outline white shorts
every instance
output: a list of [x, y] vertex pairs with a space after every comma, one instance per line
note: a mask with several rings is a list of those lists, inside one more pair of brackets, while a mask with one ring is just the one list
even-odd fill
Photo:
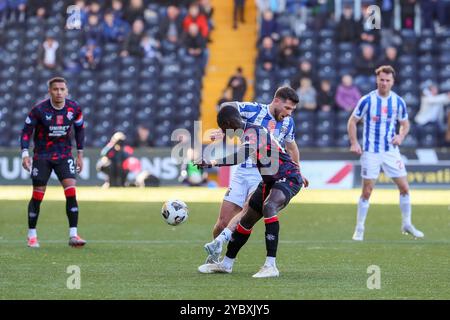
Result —
[[396, 178], [408, 176], [405, 167], [405, 166], [398, 148], [390, 151], [377, 153], [369, 152], [363, 152], [363, 153], [360, 159], [361, 167], [361, 177], [365, 179], [377, 179], [379, 175], [381, 167], [382, 167], [385, 174], [390, 178]]
[[232, 175], [229, 186], [228, 190], [224, 196], [224, 200], [231, 202], [243, 208], [248, 196], [255, 191], [262, 179], [260, 174], [257, 168], [243, 168], [239, 165], [236, 169]]

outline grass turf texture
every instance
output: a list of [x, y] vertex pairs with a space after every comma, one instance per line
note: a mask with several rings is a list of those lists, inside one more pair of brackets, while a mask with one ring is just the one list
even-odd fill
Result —
[[[41, 249], [26, 248], [26, 200], [0, 200], [0, 299], [425, 299], [450, 299], [450, 272], [448, 254], [450, 242], [450, 214], [448, 205], [413, 205], [413, 223], [426, 234], [426, 240], [415, 240], [400, 234], [400, 213], [397, 205], [371, 205], [366, 225], [365, 241], [359, 244], [349, 240], [353, 232], [356, 208], [354, 204], [292, 203], [280, 216], [281, 234], [277, 261], [281, 276], [275, 279], [255, 279], [251, 277], [264, 262], [265, 252], [263, 223], [258, 223], [248, 243], [241, 251], [231, 275], [201, 275], [196, 269], [205, 259], [203, 244], [208, 240], [219, 209], [220, 203], [188, 203], [190, 215], [186, 223], [174, 228], [165, 224], [160, 214], [161, 203], [94, 201], [80, 201], [80, 234], [88, 240], [88, 245], [81, 249], [69, 248], [64, 201], [43, 200], [38, 226]], [[78, 265], [81, 269], [81, 290], [69, 290], [66, 286], [69, 265]], [[366, 270], [371, 264], [381, 267], [381, 290], [369, 290], [366, 285], [369, 275]], [[323, 191], [325, 203], [328, 192]]]

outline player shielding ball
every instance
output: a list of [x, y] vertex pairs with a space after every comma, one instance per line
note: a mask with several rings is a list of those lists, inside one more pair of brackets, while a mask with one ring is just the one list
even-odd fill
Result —
[[[35, 248], [39, 247], [36, 228], [42, 202], [50, 175], [54, 171], [63, 187], [66, 200], [66, 212], [69, 223], [69, 245], [75, 247], [84, 246], [86, 241], [79, 237], [77, 231], [78, 217], [79, 213], [76, 197], [76, 174], [82, 170], [83, 164], [84, 126], [81, 108], [76, 102], [65, 98], [68, 94], [67, 82], [64, 78], [56, 77], [48, 80], [48, 91], [50, 98], [42, 101], [32, 108], [25, 121], [21, 136], [22, 160], [22, 165], [24, 169], [31, 173], [33, 188], [32, 197], [28, 206], [28, 246]], [[76, 145], [78, 151], [76, 162], [72, 156], [72, 145], [70, 136], [72, 125], [74, 129]], [[32, 162], [28, 151], [32, 137], [34, 142], [34, 151]]]
[[278, 214], [300, 190], [304, 182], [301, 175], [299, 164], [293, 161], [284, 149], [266, 128], [244, 121], [236, 108], [229, 106], [225, 106], [219, 111], [217, 121], [219, 126], [227, 135], [240, 137], [242, 143], [236, 152], [222, 159], [206, 161], [202, 159], [201, 167], [230, 166], [241, 162], [250, 157], [256, 165], [262, 177], [262, 181], [251, 197], [240, 221], [232, 235], [224, 259], [218, 263], [207, 263], [197, 269], [202, 273], [231, 273], [234, 261], [239, 251], [249, 238], [253, 227], [262, 217], [265, 224], [266, 260], [262, 268], [252, 276], [256, 278], [279, 277], [279, 272], [276, 266], [276, 255], [278, 246], [279, 228]]
[[[400, 191], [399, 203], [402, 216], [402, 223], [401, 232], [410, 234], [417, 238], [423, 238], [424, 234], [413, 226], [411, 219], [411, 206], [406, 169], [400, 154], [399, 147], [408, 133], [410, 126], [405, 101], [391, 89], [394, 84], [395, 70], [390, 66], [382, 66], [375, 70], [376, 75], [377, 89], [362, 97], [355, 108], [348, 122], [348, 133], [351, 145], [350, 151], [360, 155], [362, 183], [362, 193], [358, 203], [356, 227], [352, 239], [358, 241], [362, 241], [364, 237], [364, 226], [369, 207], [369, 199], [382, 167], [386, 175], [392, 179]], [[362, 147], [357, 140], [357, 124], [360, 120], [364, 122]], [[401, 123], [399, 133], [396, 133], [397, 122]]]
[[[262, 126], [268, 130], [291, 157], [294, 162], [299, 163], [299, 151], [295, 139], [295, 126], [294, 121], [291, 115], [294, 110], [299, 100], [297, 93], [291, 88], [287, 86], [282, 86], [277, 89], [272, 100], [269, 105], [253, 102], [240, 102], [236, 101], [223, 103], [220, 107], [229, 106], [233, 106], [238, 110], [243, 120], [253, 124]], [[229, 187], [224, 197], [218, 218], [213, 230], [213, 234], [214, 240], [204, 245], [204, 247], [208, 255], [205, 263], [218, 262], [221, 253], [223, 245], [230, 240], [232, 232], [234, 231], [248, 204], [247, 202], [251, 195], [257, 188], [261, 180], [261, 176], [256, 166], [250, 159], [238, 165], [231, 178]], [[211, 137], [215, 139], [223, 138], [222, 130]]]

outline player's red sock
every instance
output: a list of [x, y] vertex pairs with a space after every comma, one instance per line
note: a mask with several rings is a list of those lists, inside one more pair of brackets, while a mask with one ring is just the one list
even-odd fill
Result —
[[42, 201], [44, 197], [45, 191], [37, 190], [33, 190], [32, 198], [31, 199], [28, 206], [28, 223], [29, 229], [35, 229], [37, 223], [40, 210], [40, 206]]
[[66, 198], [66, 213], [69, 221], [69, 225], [71, 229], [77, 227], [78, 221], [78, 206], [76, 198], [76, 190], [75, 186], [71, 186], [64, 189], [64, 193]]
[[234, 259], [237, 255], [239, 251], [242, 247], [246, 243], [250, 236], [252, 231], [252, 229], [247, 229], [240, 224], [238, 224], [235, 231], [233, 233], [230, 241], [227, 248], [226, 256], [229, 258]]
[[275, 214], [275, 216], [269, 218], [265, 218], [264, 220], [266, 232], [265, 230], [265, 238], [267, 254], [268, 257], [276, 257], [277, 249], [278, 245], [279, 231], [280, 228], [278, 218]]

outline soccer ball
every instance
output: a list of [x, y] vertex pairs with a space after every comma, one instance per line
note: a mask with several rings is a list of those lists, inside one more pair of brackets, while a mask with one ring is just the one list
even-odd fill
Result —
[[161, 214], [165, 221], [170, 225], [176, 226], [186, 221], [188, 217], [188, 208], [186, 204], [182, 201], [178, 200], [168, 200], [163, 204]]

